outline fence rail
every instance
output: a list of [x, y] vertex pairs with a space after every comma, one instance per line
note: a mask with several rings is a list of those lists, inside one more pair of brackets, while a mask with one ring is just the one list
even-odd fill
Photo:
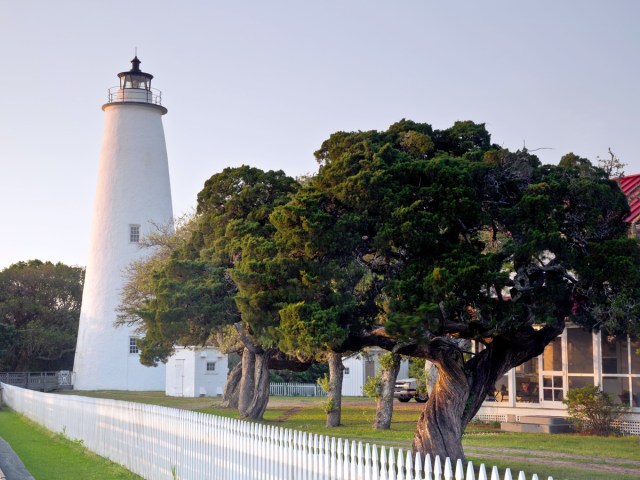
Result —
[[20, 387], [43, 391], [48, 391], [60, 389], [71, 389], [73, 384], [72, 377], [72, 372], [68, 371], [50, 371], [48, 372], [0, 372], [0, 382], [9, 384]]
[[310, 384], [294, 383], [270, 383], [270, 395], [277, 396], [293, 396], [316, 397], [324, 397], [328, 395], [318, 384], [308, 383]]
[[[313, 480], [527, 480], [523, 472], [513, 478], [508, 468], [501, 477], [496, 467], [489, 470], [483, 465], [476, 470], [470, 461], [465, 467], [460, 460], [454, 463], [447, 459], [443, 462], [438, 458], [413, 456], [408, 452], [325, 436], [301, 432], [194, 412], [152, 405], [67, 395], [54, 395], [3, 384], [4, 400], [9, 407], [51, 430], [74, 440], [81, 440], [88, 449], [117, 463], [148, 480], [165, 479], [196, 480], [220, 479], [239, 480], [280, 480], [284, 479]], [[530, 480], [540, 480], [535, 473]]]

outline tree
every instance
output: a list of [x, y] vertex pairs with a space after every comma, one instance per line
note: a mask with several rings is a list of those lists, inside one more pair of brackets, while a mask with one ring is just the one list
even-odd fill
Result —
[[84, 268], [32, 260], [13, 264], [0, 272], [0, 369], [14, 371], [72, 369], [79, 319], [84, 277]]
[[147, 241], [156, 248], [155, 254], [140, 263], [134, 264], [122, 300], [120, 321], [139, 323], [145, 336], [140, 341], [142, 363], [150, 364], [165, 360], [173, 351], [174, 345], [201, 345], [213, 343], [229, 351], [239, 351], [243, 359], [240, 366], [231, 373], [225, 392], [225, 402], [230, 405], [237, 405], [242, 417], [261, 418], [268, 400], [268, 368], [307, 369], [311, 363], [287, 358], [276, 347], [273, 333], [277, 310], [271, 303], [251, 300], [251, 284], [263, 282], [266, 287], [273, 281], [270, 273], [247, 273], [249, 266], [261, 256], [270, 256], [270, 236], [274, 230], [267, 220], [274, 206], [285, 203], [298, 184], [282, 172], [266, 172], [250, 167], [244, 167], [228, 168], [208, 179], [199, 195], [196, 215], [173, 234], [165, 232]]
[[[279, 348], [286, 353], [303, 358], [312, 358], [329, 363], [329, 378], [327, 418], [326, 426], [333, 427], [340, 426], [343, 371], [342, 356], [353, 350], [349, 344], [351, 331], [359, 331], [371, 325], [374, 312], [371, 301], [365, 301], [372, 297], [374, 283], [368, 269], [358, 263], [351, 253], [358, 241], [356, 224], [361, 220], [357, 215], [345, 216], [331, 214], [334, 206], [328, 202], [328, 197], [316, 183], [322, 177], [313, 177], [306, 182], [289, 203], [275, 209], [269, 220], [278, 229], [275, 237], [277, 252], [276, 261], [291, 265], [283, 283], [289, 286], [288, 296], [278, 303], [279, 327]], [[262, 290], [259, 294], [269, 293]]]
[[[511, 152], [491, 144], [484, 125], [460, 121], [448, 130], [438, 131], [426, 125], [403, 120], [385, 132], [339, 132], [330, 137], [316, 154], [321, 169], [288, 204], [275, 210], [271, 218], [291, 255], [305, 264], [296, 280], [304, 287], [300, 296], [281, 309], [283, 335], [293, 331], [291, 350], [321, 347], [334, 352], [354, 351], [375, 344], [395, 353], [421, 357], [434, 363], [439, 375], [417, 426], [413, 448], [419, 452], [464, 459], [461, 435], [498, 378], [512, 368], [541, 353], [546, 345], [563, 331], [567, 319], [587, 328], [603, 328], [612, 334], [638, 333], [640, 312], [623, 308], [625, 299], [640, 295], [639, 248], [635, 241], [625, 238], [628, 203], [616, 183], [588, 161], [559, 166], [543, 165], [528, 151]], [[418, 143], [425, 148], [408, 148], [407, 137], [428, 136]], [[472, 341], [483, 347], [471, 352], [464, 340]]]
[[615, 179], [619, 179], [625, 175], [624, 169], [627, 165], [620, 160], [612, 151], [610, 147], [608, 150], [609, 158], [602, 158], [598, 157], [597, 159], [599, 167], [605, 170], [605, 172], [610, 178]]
[[389, 353], [380, 357], [380, 394], [377, 398], [376, 413], [375, 421], [373, 425], [375, 429], [382, 430], [390, 429], [393, 412], [394, 390], [397, 377], [401, 364], [401, 356], [397, 354]]

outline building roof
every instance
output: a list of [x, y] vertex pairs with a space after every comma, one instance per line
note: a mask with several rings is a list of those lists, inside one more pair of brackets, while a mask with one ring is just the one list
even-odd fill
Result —
[[625, 221], [631, 223], [640, 217], [640, 174], [636, 174], [622, 177], [618, 180], [620, 187], [627, 198], [631, 212], [629, 216], [625, 218]]

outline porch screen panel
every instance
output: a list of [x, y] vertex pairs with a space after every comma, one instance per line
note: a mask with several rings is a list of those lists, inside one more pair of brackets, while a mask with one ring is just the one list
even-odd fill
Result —
[[581, 388], [587, 386], [594, 385], [593, 376], [568, 376], [568, 388], [569, 390], [577, 388]]
[[631, 406], [636, 408], [640, 408], [640, 376], [638, 377], [632, 377], [631, 382], [632, 386], [631, 397]]
[[601, 339], [602, 361], [602, 366], [603, 374], [628, 374], [628, 348], [626, 339], [624, 340], [618, 340], [614, 337], [609, 337], [603, 334], [602, 333]]
[[635, 375], [640, 375], [640, 354], [636, 353], [640, 350], [640, 341], [632, 341], [631, 344], [631, 373]]
[[562, 353], [561, 342], [560, 338], [556, 338], [545, 347], [543, 355], [543, 371], [562, 371]]
[[510, 402], [509, 391], [508, 373], [498, 379], [496, 383], [494, 388], [494, 392], [495, 400], [499, 402]]
[[531, 359], [515, 368], [516, 390], [516, 399], [518, 402], [537, 403], [539, 402], [539, 387], [538, 364], [538, 357]]
[[640, 351], [640, 341], [634, 341], [630, 342], [631, 354], [631, 375], [632, 373], [631, 382], [632, 387], [631, 392], [631, 407], [640, 408], [640, 353], [636, 353]]
[[640, 400], [640, 375], [636, 374], [640, 371], [640, 360], [635, 353], [640, 345], [638, 341], [631, 342], [627, 339], [617, 339], [613, 337], [606, 337], [603, 333], [602, 338], [602, 359], [603, 379], [602, 384], [604, 392], [613, 397], [615, 403], [629, 407], [638, 408]]
[[629, 389], [629, 376], [620, 376], [618, 377], [603, 377], [603, 382], [602, 387], [604, 392], [613, 398], [614, 402], [619, 405], [623, 405], [628, 406], [630, 402]]
[[582, 373], [593, 373], [593, 340], [592, 333], [578, 328], [569, 328], [567, 331], [568, 369], [569, 374]]

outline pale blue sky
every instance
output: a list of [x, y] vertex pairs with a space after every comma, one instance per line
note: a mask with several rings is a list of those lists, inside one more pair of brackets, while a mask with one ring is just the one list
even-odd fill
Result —
[[0, 57], [4, 63], [0, 77], [0, 199], [3, 229], [0, 238], [0, 269], [20, 260], [38, 259], [85, 265], [91, 216], [107, 88], [117, 84], [116, 73], [129, 69], [135, 46], [144, 71], [154, 74], [154, 86], [162, 90], [168, 113], [164, 118], [175, 214], [190, 210], [206, 178], [228, 166], [247, 164], [297, 175], [316, 171], [313, 152], [334, 130], [383, 130], [401, 118], [430, 123], [436, 128], [446, 128], [459, 119], [486, 123], [494, 142], [509, 148], [550, 148], [537, 152], [544, 162], [555, 163], [569, 150], [593, 160], [607, 155], [609, 146], [627, 164], [626, 173], [640, 173], [640, 149], [636, 144], [640, 112], [640, 3], [635, 1], [538, 0], [534, 2], [500, 1], [302, 1], [112, 1], [108, 2], [0, 0]]

